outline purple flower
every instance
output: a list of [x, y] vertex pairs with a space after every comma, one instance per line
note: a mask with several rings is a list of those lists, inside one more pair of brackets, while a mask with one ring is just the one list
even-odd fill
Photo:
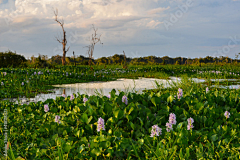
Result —
[[84, 103], [87, 101], [88, 101], [88, 99], [84, 97], [83, 99]]
[[36, 75], [36, 72], [34, 72], [34, 75]]
[[5, 77], [7, 73], [5, 72], [1, 72], [4, 74]]
[[193, 117], [192, 119], [191, 117], [187, 119], [188, 123], [187, 128], [187, 130], [189, 130], [195, 127], [193, 125], [192, 123], [194, 123]]
[[61, 96], [65, 98], [67, 96], [65, 94], [61, 94], [63, 95]]
[[22, 85], [24, 85], [24, 82], [22, 82]]
[[225, 117], [228, 118], [230, 117], [230, 114], [227, 110], [224, 114]]
[[126, 96], [124, 95], [122, 98], [122, 102], [125, 102], [126, 106], [128, 103], [128, 101]]
[[1, 81], [1, 85], [4, 85], [3, 81], [2, 83]]
[[207, 86], [206, 91], [207, 94], [209, 90]]
[[179, 100], [182, 96], [183, 98], [183, 93], [182, 89], [179, 88], [178, 91], [177, 95], [178, 97]]
[[167, 132], [170, 132], [170, 130], [173, 130], [172, 125], [172, 123], [166, 123], [166, 125], [167, 129], [166, 127]]
[[56, 115], [55, 118], [55, 122], [59, 123], [60, 125], [60, 116]]
[[44, 107], [44, 111], [47, 112], [49, 111], [49, 108], [47, 104], [45, 104]]
[[153, 126], [152, 127], [151, 133], [150, 137], [159, 136], [159, 132], [161, 136], [162, 132], [161, 134], [162, 129], [157, 126], [159, 125], [155, 125]]
[[106, 96], [109, 98], [111, 98], [111, 95]]
[[70, 98], [70, 100], [73, 100], [74, 99], [74, 95], [72, 94]]
[[97, 124], [98, 122], [97, 126], [97, 130], [98, 132], [102, 130], [105, 130], [104, 119], [102, 119], [101, 117], [99, 118]]
[[176, 125], [176, 115], [173, 113], [171, 113], [169, 117], [169, 123]]

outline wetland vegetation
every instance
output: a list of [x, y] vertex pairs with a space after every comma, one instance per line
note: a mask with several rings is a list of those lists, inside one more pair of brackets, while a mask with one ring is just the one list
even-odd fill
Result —
[[[163, 88], [160, 83], [155, 90], [146, 90], [141, 94], [130, 92], [121, 92], [118, 96], [114, 88], [108, 96], [96, 95], [91, 96], [82, 94], [63, 95], [54, 99], [49, 99], [44, 102], [40, 101], [35, 103], [19, 105], [5, 100], [0, 102], [0, 147], [5, 148], [5, 138], [4, 121], [7, 116], [7, 146], [9, 159], [16, 157], [24, 159], [240, 159], [240, 89], [217, 88], [217, 85], [223, 85], [238, 84], [240, 79], [240, 65], [211, 65], [130, 65], [123, 69], [121, 65], [115, 65], [71, 66], [54, 66], [54, 68], [0, 68], [0, 98], [33, 97], [38, 93], [46, 93], [53, 89], [52, 85], [99, 81], [111, 81], [120, 78], [135, 78], [139, 77], [167, 79], [171, 76], [183, 78], [181, 82], [173, 84], [171, 88]], [[198, 78], [205, 79], [205, 83], [196, 83], [188, 78]], [[237, 81], [210, 81], [210, 79], [234, 79]], [[0, 149], [0, 158], [4, 160], [4, 150]]]

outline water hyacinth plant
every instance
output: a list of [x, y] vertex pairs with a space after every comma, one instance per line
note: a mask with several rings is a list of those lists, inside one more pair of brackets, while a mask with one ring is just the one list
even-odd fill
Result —
[[178, 91], [177, 96], [179, 100], [183, 95], [183, 93], [182, 89], [179, 88]]
[[74, 95], [72, 94], [70, 98], [70, 100], [73, 100], [74, 99]]
[[[183, 85], [179, 84], [170, 88], [164, 88], [153, 90], [147, 90], [142, 94], [129, 93], [119, 92], [118, 96], [114, 90], [106, 97], [93, 95], [86, 98], [82, 93], [74, 97], [74, 101], [67, 101], [62, 98], [53, 99], [49, 99], [44, 102], [32, 103], [25, 105], [12, 105], [10, 102], [0, 101], [0, 112], [3, 113], [6, 108], [8, 111], [8, 127], [11, 133], [7, 140], [12, 144], [13, 154], [15, 156], [21, 155], [25, 159], [62, 159], [90, 159], [93, 157], [95, 159], [227, 159], [230, 157], [238, 159], [240, 155], [238, 146], [240, 142], [239, 121], [240, 117], [239, 108], [239, 90], [224, 89], [220, 89], [216, 87], [211, 87], [212, 94], [207, 94], [206, 90], [206, 84], [191, 83], [187, 81], [182, 81]], [[127, 73], [123, 71], [108, 70], [109, 75], [104, 71], [99, 70], [95, 77], [89, 74], [84, 67], [84, 75], [75, 68], [79, 74], [78, 75], [72, 70], [68, 68], [64, 69], [46, 70], [42, 70], [41, 73], [34, 76], [34, 71], [39, 72], [39, 70], [35, 70], [27, 69], [28, 73], [14, 69], [14, 74], [11, 73], [12, 70], [8, 70], [6, 76], [0, 74], [0, 82], [4, 82], [4, 86], [0, 86], [0, 96], [9, 90], [3, 87], [8, 86], [14, 88], [20, 88], [22, 82], [29, 81], [23, 90], [29, 91], [28, 87], [40, 85], [44, 86], [45, 81], [50, 84], [58, 83], [60, 84], [75, 83], [79, 80], [99, 80], [104, 73], [104, 78], [112, 74], [120, 76]], [[165, 77], [172, 74], [172, 69], [177, 76], [182, 72], [185, 74], [192, 73], [197, 75], [197, 71], [190, 66], [185, 67], [186, 71], [183, 70], [184, 66], [168, 67], [169, 66], [151, 67], [146, 68], [148, 74], [152, 70], [159, 72], [166, 70]], [[180, 88], [184, 92], [186, 96], [179, 95], [181, 101], [174, 97], [170, 104], [166, 99], [171, 95], [176, 94]], [[3, 127], [4, 116], [0, 116], [0, 128]], [[0, 144], [4, 144], [4, 134], [0, 134]], [[51, 114], [55, 120], [49, 120], [49, 115], [51, 105]], [[194, 122], [194, 130], [187, 131], [187, 122], [191, 130]], [[225, 117], [228, 118], [228, 127], [223, 122]], [[57, 155], [58, 147], [61, 152], [63, 156]], [[55, 144], [56, 139], [61, 139], [61, 143]], [[139, 72], [128, 70], [132, 75]], [[42, 108], [44, 103], [48, 105], [48, 108]], [[4, 159], [3, 157], [0, 149], [0, 159]], [[95, 129], [93, 124], [100, 124]], [[83, 104], [89, 100], [89, 105]], [[229, 111], [234, 119], [230, 118]], [[161, 129], [165, 127], [166, 123], [166, 131]], [[191, 114], [191, 119], [186, 121]], [[60, 126], [60, 114], [62, 121]], [[106, 130], [103, 136], [101, 132]], [[14, 77], [24, 77], [19, 79]], [[150, 76], [143, 73], [144, 76]], [[61, 76], [64, 72], [65, 76]], [[224, 113], [228, 110], [227, 114]]]
[[167, 122], [166, 124], [166, 128], [167, 132], [171, 132], [169, 131], [173, 130], [172, 125], [172, 123]]
[[49, 111], [49, 107], [46, 103], [44, 106], [44, 111], [47, 112]]
[[190, 129], [194, 128], [193, 123], [194, 123], [194, 119], [190, 117], [190, 118], [187, 119], [188, 123], [187, 128], [187, 130], [192, 130]]
[[169, 119], [169, 123], [176, 125], [177, 121], [176, 120], [176, 115], [174, 113], [170, 113]]
[[153, 125], [155, 126], [152, 126], [151, 134], [150, 137], [158, 136], [162, 134], [162, 130], [159, 126], [158, 128], [158, 125]]
[[166, 128], [167, 132], [170, 132], [170, 130], [173, 130], [172, 125], [176, 125], [177, 121], [176, 120], [176, 115], [174, 113], [170, 113], [169, 120], [170, 121], [166, 123]]
[[56, 115], [55, 118], [55, 122], [59, 123], [60, 125], [60, 116]]
[[224, 115], [226, 118], [230, 118], [230, 113], [227, 111], [225, 111]]
[[105, 128], [104, 119], [101, 118], [101, 116], [98, 120], [97, 125], [97, 131], [100, 132], [101, 130], [105, 130]]
[[128, 104], [128, 100], [126, 96], [124, 95], [122, 98], [122, 102], [123, 102], [127, 105]]
[[85, 97], [83, 99], [84, 104], [85, 103], [89, 100]]

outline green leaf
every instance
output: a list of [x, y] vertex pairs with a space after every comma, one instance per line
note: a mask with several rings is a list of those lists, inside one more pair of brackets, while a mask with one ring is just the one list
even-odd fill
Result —
[[144, 139], [139, 139], [138, 141], [140, 144], [141, 145], [145, 144], [144, 143]]
[[83, 150], [84, 152], [85, 146], [85, 144], [82, 144], [79, 148], [78, 150], [80, 154]]
[[190, 150], [187, 146], [186, 150], [186, 154], [188, 159], [190, 156]]
[[112, 89], [111, 94], [111, 98], [114, 98], [116, 93], [116, 90], [114, 89]]
[[135, 109], [132, 107], [131, 107], [128, 113], [130, 116], [131, 112]]
[[133, 123], [131, 122], [130, 121], [130, 125], [133, 130], [134, 130], [134, 126], [135, 127]]
[[121, 137], [122, 133], [118, 131], [115, 131], [114, 134], [116, 137]]
[[67, 142], [64, 147], [64, 151], [67, 152], [69, 152], [71, 148], [71, 146], [69, 142]]
[[143, 126], [143, 122], [140, 117], [136, 117], [140, 120], [141, 126], [142, 127]]
[[100, 156], [101, 154], [100, 150], [99, 149], [95, 149], [95, 147], [91, 152], [92, 154], [96, 156]]
[[114, 116], [117, 118], [118, 118], [119, 110], [117, 110], [113, 112]]
[[184, 122], [180, 122], [177, 126], [178, 131], [179, 130], [182, 129], [183, 123]]
[[90, 123], [93, 117], [92, 116], [88, 119], [87, 124], [89, 124]]
[[58, 136], [58, 134], [56, 134], [52, 136], [52, 139], [55, 140]]
[[172, 103], [173, 99], [173, 96], [171, 94], [167, 99], [167, 100], [168, 103]]
[[67, 136], [67, 131], [65, 129], [63, 132], [64, 137], [66, 134]]
[[213, 142], [217, 140], [218, 139], [217, 134], [215, 134], [211, 136], [211, 139]]
[[104, 111], [106, 114], [110, 114], [112, 111], [112, 107], [109, 103], [105, 103], [107, 104], [104, 104]]
[[122, 110], [116, 110], [118, 111], [114, 111], [114, 115], [117, 119], [121, 119], [123, 117], [124, 113]]
[[79, 130], [75, 133], [75, 137], [76, 135], [79, 139], [80, 134], [80, 130]]
[[86, 113], [83, 113], [83, 115], [81, 117], [82, 122], [87, 123], [88, 121], [88, 117]]

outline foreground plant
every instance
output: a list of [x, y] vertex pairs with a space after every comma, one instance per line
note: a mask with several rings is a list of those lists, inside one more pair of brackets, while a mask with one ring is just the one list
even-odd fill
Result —
[[225, 111], [224, 115], [226, 118], [227, 120], [230, 116], [230, 113], [227, 111]]
[[97, 131], [99, 132], [103, 130], [105, 130], [104, 119], [102, 119], [101, 116], [98, 120], [97, 125]]
[[194, 119], [190, 117], [190, 118], [187, 119], [188, 123], [187, 128], [187, 130], [192, 130], [190, 129], [194, 128], [193, 123], [194, 123]]

